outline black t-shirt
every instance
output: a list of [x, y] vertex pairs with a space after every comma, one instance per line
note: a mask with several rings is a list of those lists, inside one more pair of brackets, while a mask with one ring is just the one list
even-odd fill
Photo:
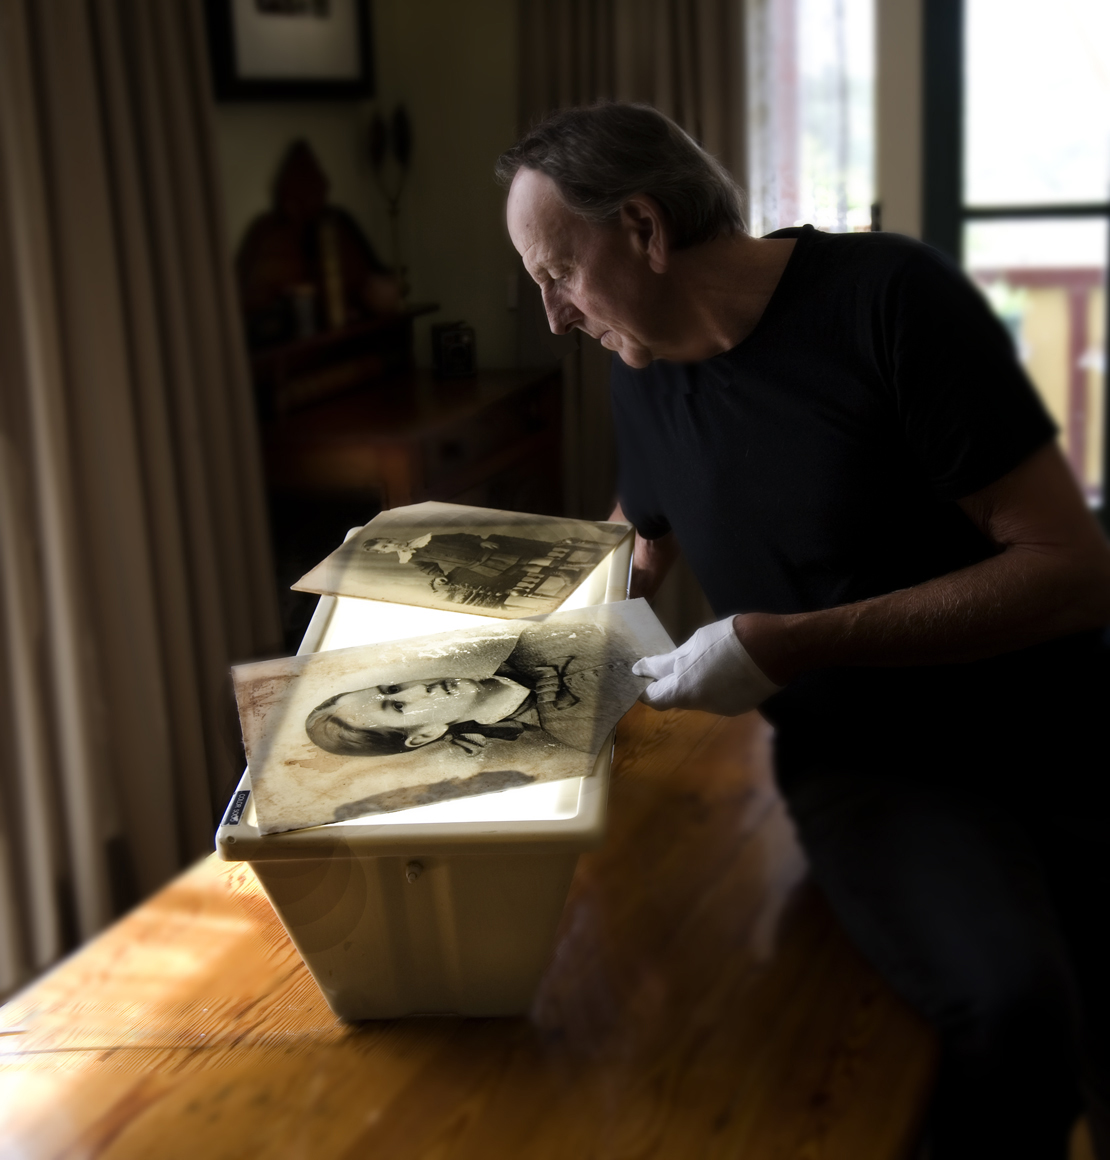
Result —
[[[718, 617], [745, 610], [787, 613], [827, 608], [904, 588], [984, 559], [997, 551], [955, 503], [1001, 477], [1053, 437], [1056, 429], [1016, 359], [1011, 340], [982, 297], [953, 265], [924, 245], [890, 234], [828, 235], [807, 227], [770, 234], [798, 239], [782, 277], [757, 327], [740, 345], [695, 365], [656, 361], [639, 371], [613, 359], [612, 396], [620, 459], [620, 498], [627, 517], [647, 539], [673, 530]], [[804, 754], [798, 761], [885, 761], [910, 742], [928, 763], [955, 751], [979, 761], [985, 749], [999, 754], [1050, 701], [1074, 703], [1078, 679], [1061, 675], [1108, 666], [1095, 633], [966, 665], [825, 670], [803, 675], [763, 707], [778, 728], [781, 752]]]

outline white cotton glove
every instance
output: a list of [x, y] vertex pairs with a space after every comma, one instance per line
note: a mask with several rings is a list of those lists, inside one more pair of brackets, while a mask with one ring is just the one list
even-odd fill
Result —
[[697, 709], [725, 716], [735, 716], [752, 709], [780, 690], [757, 666], [736, 636], [731, 616], [700, 629], [681, 646], [669, 653], [642, 658], [632, 667], [633, 674], [655, 678], [641, 695], [641, 701], [656, 709]]

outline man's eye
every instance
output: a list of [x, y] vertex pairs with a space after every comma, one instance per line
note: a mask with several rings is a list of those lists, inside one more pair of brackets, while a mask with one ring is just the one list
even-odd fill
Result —
[[390, 707], [395, 711], [399, 713], [404, 713], [404, 706], [401, 702], [397, 701], [389, 702]]
[[378, 687], [380, 692], [386, 695], [397, 694], [400, 690], [400, 685], [389, 685], [387, 686]]

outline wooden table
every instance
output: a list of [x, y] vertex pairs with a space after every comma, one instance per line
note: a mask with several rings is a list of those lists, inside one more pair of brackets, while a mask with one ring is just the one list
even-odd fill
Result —
[[528, 1019], [474, 1020], [431, 1018], [343, 1026], [332, 1017], [246, 867], [205, 860], [0, 1010], [0, 1157], [217, 1160], [248, 1157], [399, 1160], [528, 1160], [694, 1158], [873, 1160], [908, 1156], [926, 1098], [935, 1057], [931, 1035], [854, 954], [807, 880], [790, 824], [768, 778], [766, 729], [754, 715], [728, 720], [691, 713], [656, 714], [638, 705], [621, 726], [611, 796], [610, 832], [605, 847], [581, 860], [552, 962]]

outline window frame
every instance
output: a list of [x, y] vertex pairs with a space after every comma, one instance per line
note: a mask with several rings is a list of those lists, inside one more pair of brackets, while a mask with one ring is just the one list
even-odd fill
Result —
[[[1106, 219], [1110, 238], [1110, 201], [969, 206], [963, 200], [964, 29], [965, 0], [925, 0], [922, 6], [923, 62], [923, 172], [922, 239], [963, 266], [962, 240], [964, 223], [979, 220], [1058, 218]], [[1110, 285], [1105, 296], [1103, 400], [1102, 499], [1097, 511], [1104, 528], [1110, 529], [1110, 398]], [[1110, 248], [1108, 244], [1107, 269], [1110, 273]]]

